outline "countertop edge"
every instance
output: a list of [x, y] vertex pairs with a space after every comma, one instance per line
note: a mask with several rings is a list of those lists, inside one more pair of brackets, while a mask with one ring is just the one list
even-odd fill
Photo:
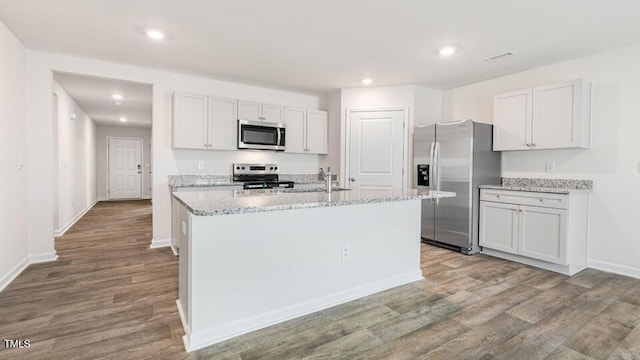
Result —
[[510, 186], [498, 185], [479, 185], [479, 189], [489, 189], [496, 190], [515, 191], [530, 192], [549, 193], [563, 194], [578, 193], [588, 193], [592, 192], [592, 189], [582, 189], [560, 188], [551, 188], [529, 187]]

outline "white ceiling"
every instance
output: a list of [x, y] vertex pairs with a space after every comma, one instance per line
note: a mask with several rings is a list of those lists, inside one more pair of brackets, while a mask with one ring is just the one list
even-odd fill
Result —
[[[316, 0], [225, 1], [203, 0], [82, 0], [33, 1], [0, 0], [0, 18], [28, 48], [101, 59], [274, 87], [321, 93], [339, 88], [361, 86], [360, 78], [371, 76], [375, 85], [418, 84], [444, 89], [520, 71], [640, 42], [640, 0]], [[449, 59], [439, 58], [433, 50], [449, 43], [463, 47], [460, 53]], [[168, 32], [169, 38], [159, 43], [144, 37], [145, 27], [157, 27]], [[519, 55], [488, 63], [482, 58], [508, 50], [516, 51]]]
[[[82, 76], [71, 74], [55, 73], [54, 78], [87, 114], [99, 125], [104, 125], [138, 127], [152, 127], [152, 85], [143, 84], [119, 80]], [[115, 93], [123, 95], [124, 99], [118, 101], [123, 104], [117, 105], [111, 95]], [[128, 120], [124, 123], [119, 120], [123, 116]]]

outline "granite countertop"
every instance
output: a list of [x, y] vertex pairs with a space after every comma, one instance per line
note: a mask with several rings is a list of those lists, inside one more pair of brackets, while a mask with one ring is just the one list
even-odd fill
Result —
[[198, 216], [207, 216], [261, 212], [348, 205], [436, 198], [454, 197], [456, 193], [414, 189], [406, 190], [398, 189], [380, 190], [360, 189], [337, 191], [330, 193], [311, 191], [287, 191], [287, 189], [272, 189], [270, 190], [241, 190], [189, 192], [175, 192], [171, 194], [192, 213]]
[[480, 185], [479, 188], [484, 189], [519, 191], [538, 192], [564, 194], [568, 194], [574, 192], [592, 192], [593, 181], [589, 180], [557, 179], [523, 178], [502, 178], [502, 185]]

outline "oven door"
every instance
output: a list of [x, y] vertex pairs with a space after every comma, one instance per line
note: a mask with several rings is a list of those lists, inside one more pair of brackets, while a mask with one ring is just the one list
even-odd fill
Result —
[[268, 150], [285, 151], [285, 125], [282, 124], [259, 122], [244, 120], [238, 120], [238, 149], [255, 149]]

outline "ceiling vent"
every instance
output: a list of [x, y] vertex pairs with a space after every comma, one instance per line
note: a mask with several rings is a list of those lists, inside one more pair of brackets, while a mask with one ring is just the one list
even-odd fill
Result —
[[508, 51], [501, 53], [497, 54], [484, 58], [485, 61], [489, 62], [500, 59], [506, 57], [514, 55], [516, 55], [516, 52], [514, 51]]

